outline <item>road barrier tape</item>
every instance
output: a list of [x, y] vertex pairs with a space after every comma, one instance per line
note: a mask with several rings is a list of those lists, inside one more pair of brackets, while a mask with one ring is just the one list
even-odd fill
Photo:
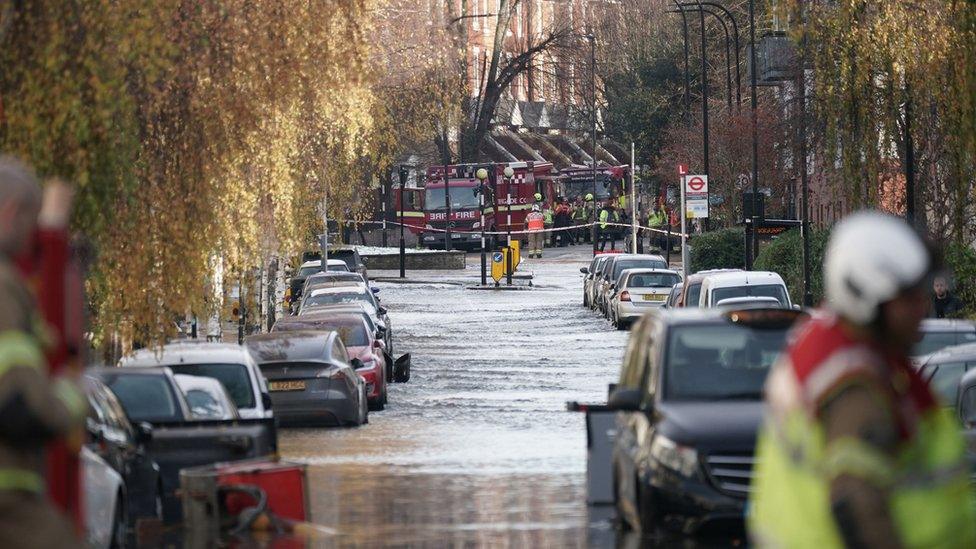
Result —
[[[485, 231], [484, 235], [504, 235], [511, 234], [515, 235], [539, 233], [547, 233], [572, 230], [591, 227], [594, 225], [601, 225], [601, 222], [591, 222], [589, 223], [556, 228], [549, 228], [541, 230], [513, 230], [509, 233], [508, 231]], [[675, 231], [670, 231], [641, 225], [637, 225], [637, 230], [659, 233], [663, 235], [669, 235], [680, 238], [682, 233]], [[375, 225], [382, 226], [384, 221], [369, 221], [335, 220], [341, 223], [364, 225]], [[481, 230], [469, 230], [450, 229], [451, 234], [481, 234]], [[632, 229], [632, 224], [622, 223], [606, 222], [602, 225]], [[432, 227], [425, 227], [421, 229], [425, 232], [430, 232], [447, 233], [447, 229], [436, 228]], [[386, 225], [398, 226], [402, 225], [408, 228], [417, 228], [417, 225], [405, 224], [393, 221], [387, 221]]]

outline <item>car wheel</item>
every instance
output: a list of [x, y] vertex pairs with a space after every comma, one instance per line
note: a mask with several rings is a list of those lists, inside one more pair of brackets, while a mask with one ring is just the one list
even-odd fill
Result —
[[119, 492], [117, 495], [115, 510], [112, 527], [112, 535], [109, 546], [113, 549], [121, 549], [126, 547], [127, 521], [126, 516], [126, 507], [123, 493]]

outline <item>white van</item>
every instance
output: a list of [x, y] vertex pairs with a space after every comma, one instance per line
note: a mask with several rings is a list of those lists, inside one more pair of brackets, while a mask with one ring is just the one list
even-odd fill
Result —
[[733, 272], [718, 273], [709, 276], [703, 281], [698, 305], [703, 308], [717, 306], [720, 302], [737, 298], [775, 298], [783, 308], [791, 308], [792, 304], [785, 283], [780, 275], [774, 272], [764, 271], [739, 271]]

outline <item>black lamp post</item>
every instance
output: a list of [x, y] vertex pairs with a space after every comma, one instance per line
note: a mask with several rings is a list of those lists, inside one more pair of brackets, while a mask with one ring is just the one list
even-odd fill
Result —
[[480, 220], [480, 249], [481, 271], [481, 285], [486, 287], [487, 283], [486, 243], [485, 236], [485, 199], [486, 189], [485, 182], [488, 176], [488, 172], [485, 168], [481, 167], [477, 169], [475, 174], [480, 183], [479, 190]]
[[597, 182], [597, 163], [596, 138], [597, 128], [596, 105], [596, 86], [595, 63], [595, 35], [589, 34], [584, 37], [590, 41], [591, 49], [591, 111], [592, 133], [592, 192], [594, 200], [591, 223], [591, 234], [593, 254], [595, 255], [597, 251], [597, 233], [596, 222], [597, 216], [596, 212]]
[[405, 188], [407, 177], [407, 169], [404, 165], [399, 168], [400, 190], [400, 213], [399, 234], [400, 260], [399, 264], [400, 270], [400, 278], [405, 278], [405, 250], [404, 227], [405, 215], [404, 217]]
[[747, 225], [750, 240], [747, 244], [746, 257], [746, 270], [752, 270], [754, 258], [758, 255], [758, 175], [758, 136], [757, 113], [757, 62], [755, 36], [755, 0], [749, 0], [750, 38], [750, 47], [751, 127], [752, 149], [752, 205], [751, 228]]

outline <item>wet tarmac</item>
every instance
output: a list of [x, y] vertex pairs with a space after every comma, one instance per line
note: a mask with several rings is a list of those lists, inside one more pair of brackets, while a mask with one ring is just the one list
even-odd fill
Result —
[[[412, 352], [412, 378], [408, 384], [392, 385], [387, 411], [370, 413], [370, 424], [354, 429], [297, 429], [281, 431], [280, 447], [283, 458], [309, 464], [310, 502], [314, 521], [339, 531], [338, 537], [321, 542], [323, 546], [500, 547], [577, 547], [613, 545], [614, 536], [607, 516], [591, 516], [585, 502], [585, 430], [583, 414], [565, 412], [566, 400], [605, 401], [608, 383], [615, 381], [627, 336], [581, 306], [581, 268], [589, 259], [588, 247], [549, 252], [544, 259], [524, 259], [519, 271], [533, 274], [533, 288], [519, 280], [525, 291], [476, 291], [466, 287], [479, 281], [479, 255], [469, 253], [466, 271], [419, 271], [407, 273], [413, 284], [379, 282], [383, 304], [390, 310], [397, 354]], [[395, 276], [399, 273], [375, 272], [372, 277]]]

